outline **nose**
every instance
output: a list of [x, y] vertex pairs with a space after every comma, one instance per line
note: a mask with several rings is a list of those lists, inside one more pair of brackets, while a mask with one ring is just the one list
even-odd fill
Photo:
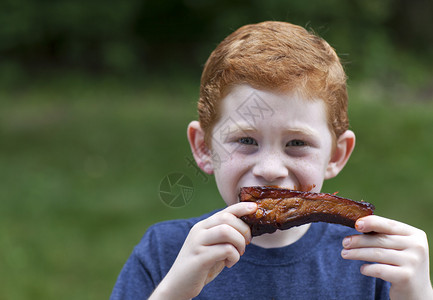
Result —
[[257, 160], [252, 170], [254, 176], [259, 177], [267, 184], [274, 183], [288, 176], [289, 172], [287, 167], [284, 162], [283, 158], [277, 153], [263, 153]]

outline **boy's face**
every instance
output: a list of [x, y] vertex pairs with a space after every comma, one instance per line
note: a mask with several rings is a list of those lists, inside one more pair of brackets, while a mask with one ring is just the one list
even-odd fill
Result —
[[278, 186], [291, 189], [308, 189], [312, 187], [312, 191], [320, 192], [324, 179], [331, 176], [327, 175], [327, 169], [330, 162], [333, 143], [332, 135], [327, 124], [327, 116], [324, 102], [320, 100], [315, 101], [305, 100], [295, 95], [279, 94], [255, 89], [247, 85], [235, 86], [223, 100], [221, 104], [221, 119], [213, 126], [212, 139], [212, 163], [217, 185], [221, 195], [228, 205], [238, 202], [238, 195], [240, 188], [245, 186], [268, 185]]

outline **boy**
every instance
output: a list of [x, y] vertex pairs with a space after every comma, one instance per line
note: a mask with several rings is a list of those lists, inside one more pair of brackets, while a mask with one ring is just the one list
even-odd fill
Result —
[[314, 223], [252, 238], [250, 229], [239, 217], [255, 212], [257, 206], [253, 203], [238, 203], [239, 189], [244, 186], [269, 185], [302, 190], [312, 186], [312, 192], [319, 192], [324, 180], [336, 176], [342, 169], [351, 155], [355, 142], [354, 132], [348, 130], [346, 76], [335, 52], [325, 41], [300, 27], [282, 22], [266, 22], [242, 27], [230, 35], [213, 51], [204, 68], [198, 105], [199, 121], [189, 123], [187, 134], [195, 160], [200, 168], [209, 174], [214, 173], [219, 192], [227, 205], [225, 209], [193, 219], [164, 222], [151, 227], [126, 263], [113, 290], [112, 299], [212, 299], [433, 299], [433, 292], [429, 278], [428, 247], [425, 233], [411, 226], [377, 216], [368, 216], [357, 221], [356, 228], [359, 233], [344, 226], [325, 223]]

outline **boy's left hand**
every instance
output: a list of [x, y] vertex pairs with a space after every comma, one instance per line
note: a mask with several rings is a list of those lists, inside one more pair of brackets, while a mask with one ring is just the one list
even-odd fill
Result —
[[429, 254], [427, 238], [425, 233], [421, 230], [403, 223], [385, 218], [375, 215], [358, 219], [355, 227], [360, 232], [365, 234], [346, 237], [343, 241], [343, 249], [341, 254], [344, 259], [362, 260], [376, 263], [374, 264], [366, 264], [361, 267], [361, 272], [363, 275], [380, 278], [391, 283], [390, 296], [391, 299], [433, 299], [433, 289], [430, 281], [429, 266]]

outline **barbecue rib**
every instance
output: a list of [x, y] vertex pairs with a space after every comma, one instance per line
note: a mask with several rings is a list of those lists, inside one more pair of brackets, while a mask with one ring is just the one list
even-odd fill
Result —
[[330, 194], [322, 193], [305, 192], [271, 187], [247, 187], [241, 188], [239, 197], [241, 202], [256, 202], [259, 206], [255, 213], [240, 218], [249, 225], [253, 236], [257, 236], [266, 233], [273, 233], [278, 229], [283, 230], [313, 222], [324, 222], [340, 224], [351, 227], [354, 227], [356, 220], [362, 217], [373, 214], [375, 206], [367, 202], [360, 202]]

